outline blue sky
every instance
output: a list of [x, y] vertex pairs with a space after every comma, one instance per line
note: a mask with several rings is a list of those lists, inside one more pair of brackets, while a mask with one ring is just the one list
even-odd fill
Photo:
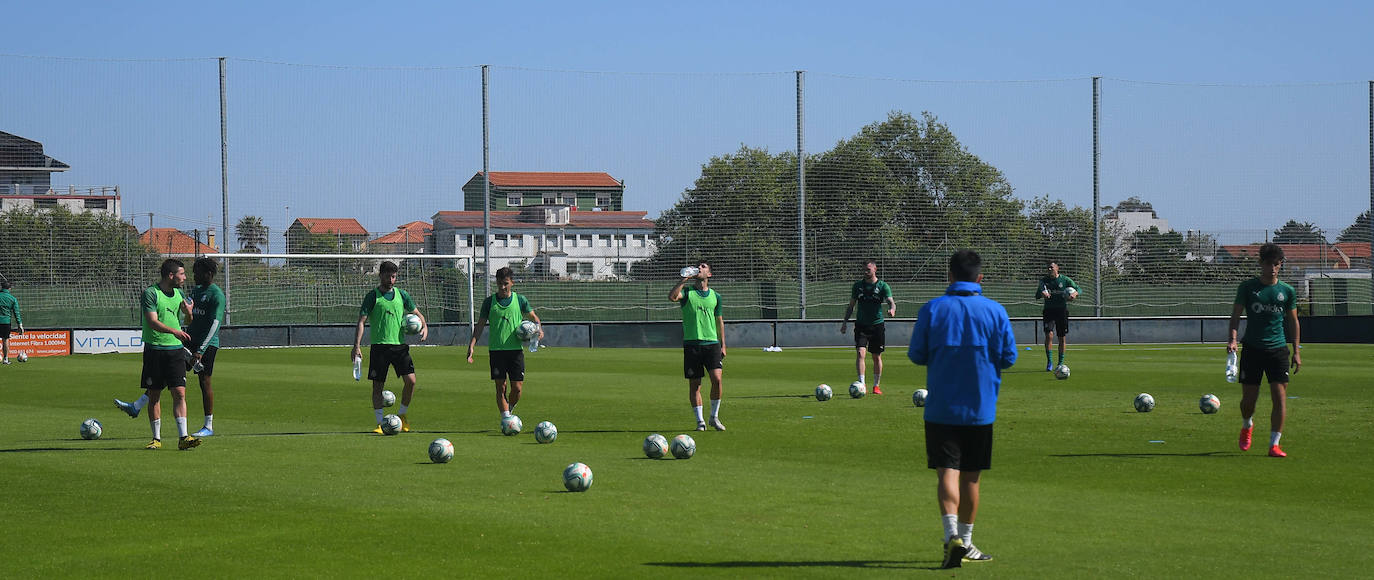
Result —
[[[1090, 76], [1104, 76], [1103, 203], [1134, 195], [1150, 200], [1176, 228], [1200, 228], [1245, 238], [1295, 217], [1337, 232], [1368, 206], [1367, 81], [1374, 78], [1371, 4], [1366, 2], [723, 2], [231, 2], [56, 2], [7, 3], [0, 61], [0, 129], [43, 141], [49, 154], [74, 166], [58, 183], [122, 185], [126, 214], [159, 213], [181, 228], [218, 222], [218, 101], [214, 57], [229, 57], [231, 223], [244, 214], [262, 215], [275, 230], [296, 216], [342, 217], [339, 200], [399, 191], [412, 207], [369, 213], [363, 224], [376, 233], [459, 205], [451, 191], [481, 167], [477, 64], [493, 65], [493, 170], [604, 170], [627, 182], [627, 208], [657, 213], [672, 204], [708, 159], [747, 144], [779, 151], [794, 147], [792, 72], [807, 70], [807, 150], [819, 152], [893, 110], [937, 113], [972, 151], [1005, 171], [1021, 197], [1050, 196], [1090, 206]], [[1245, 215], [1230, 215], [1238, 199], [1258, 195], [1264, 204]]]

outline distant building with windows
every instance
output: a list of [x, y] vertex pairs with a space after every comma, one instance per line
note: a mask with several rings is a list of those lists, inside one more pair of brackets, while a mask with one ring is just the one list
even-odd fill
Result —
[[[522, 207], [535, 206], [563, 205], [582, 211], [623, 211], [624, 183], [603, 172], [504, 172], [492, 171], [490, 175], [490, 210], [495, 211], [515, 210]], [[465, 211], [483, 211], [484, 173], [478, 172], [462, 187]]]
[[49, 210], [63, 207], [74, 213], [88, 212], [108, 214], [120, 218], [120, 194], [117, 186], [65, 186], [57, 188], [52, 187], [52, 174], [69, 170], [69, 165], [46, 155], [42, 143], [0, 131], [0, 212], [21, 208], [31, 208], [37, 210]]
[[[511, 211], [491, 211], [490, 273], [506, 265], [533, 276], [567, 279], [619, 279], [630, 275], [635, 264], [654, 255], [657, 244], [654, 222], [646, 218], [647, 211], [580, 211], [566, 205], [549, 205], [539, 204]], [[433, 216], [432, 251], [439, 254], [471, 254], [478, 265], [487, 261], [482, 211], [440, 211]]]
[[339, 244], [349, 251], [360, 252], [366, 249], [369, 233], [355, 218], [298, 218], [292, 222], [285, 233], [287, 253], [315, 253], [308, 241], [317, 236], [325, 235], [334, 237]]

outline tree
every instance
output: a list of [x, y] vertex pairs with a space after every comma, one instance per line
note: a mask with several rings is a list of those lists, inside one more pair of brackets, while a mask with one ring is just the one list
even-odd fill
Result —
[[263, 253], [263, 249], [268, 246], [268, 229], [262, 222], [262, 218], [258, 216], [243, 216], [235, 226], [235, 231], [241, 247], [240, 251], [244, 253]]
[[1273, 243], [1280, 244], [1324, 244], [1328, 243], [1324, 236], [1312, 222], [1299, 222], [1290, 219], [1286, 224], [1274, 232]]
[[1158, 217], [1149, 202], [1141, 200], [1140, 197], [1132, 196], [1119, 203], [1114, 207], [1109, 206], [1103, 209], [1112, 217], [1117, 217], [1119, 213], [1126, 212], [1149, 212], [1152, 218]]
[[107, 286], [116, 286], [130, 279], [142, 284], [146, 266], [154, 261], [158, 253], [138, 243], [138, 232], [133, 226], [111, 215], [87, 212], [73, 213], [63, 206], [45, 210], [18, 208], [0, 213], [0, 272], [10, 279], [53, 284], [90, 283]]
[[1370, 224], [1371, 216], [1370, 211], [1366, 210], [1357, 217], [1352, 225], [1344, 229], [1336, 240], [1343, 243], [1350, 242], [1356, 242], [1369, 243], [1371, 233]]

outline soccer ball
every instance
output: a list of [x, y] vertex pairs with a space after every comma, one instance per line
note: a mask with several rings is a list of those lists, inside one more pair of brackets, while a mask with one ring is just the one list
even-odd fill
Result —
[[831, 399], [833, 395], [833, 392], [830, 386], [826, 384], [819, 384], [815, 390], [815, 398], [819, 401], [827, 401]]
[[19, 363], [23, 363], [27, 362], [28, 356], [24, 351], [18, 352], [16, 357]]
[[382, 403], [383, 407], [392, 407], [396, 402], [396, 398], [395, 394], [391, 391], [387, 390], [383, 390], [381, 394], [382, 396]]
[[454, 449], [452, 443], [443, 437], [435, 440], [429, 445], [428, 452], [431, 461], [435, 463], [447, 463], [454, 457]]
[[1219, 398], [1212, 394], [1207, 394], [1202, 396], [1199, 402], [1199, 407], [1202, 413], [1207, 414], [1213, 414], [1219, 412], [1220, 404]]
[[549, 421], [543, 421], [537, 424], [534, 434], [537, 442], [542, 444], [554, 442], [558, 435], [558, 431], [555, 425]]
[[101, 424], [96, 418], [90, 418], [82, 422], [80, 429], [80, 435], [83, 439], [90, 440], [99, 439], [103, 433], [103, 429]]
[[680, 434], [672, 439], [670, 446], [671, 452], [674, 457], [678, 459], [689, 459], [695, 454], [696, 446], [694, 439], [688, 435], [684, 434]]
[[515, 415], [510, 415], [502, 418], [500, 427], [503, 435], [512, 436], [519, 434], [521, 431], [523, 426], [520, 418]]
[[866, 393], [866, 387], [862, 382], [856, 381], [849, 386], [849, 393], [851, 397], [856, 399], [864, 397]]
[[412, 313], [404, 316], [403, 319], [403, 329], [406, 334], [414, 335], [420, 333], [423, 326], [422, 322], [419, 316]]
[[516, 330], [517, 337], [523, 342], [528, 342], [537, 336], [538, 332], [538, 325], [532, 321], [526, 320], [520, 323]]
[[1067, 380], [1070, 376], [1070, 368], [1066, 364], [1062, 364], [1055, 368], [1054, 373], [1055, 377], [1060, 380]]
[[400, 432], [402, 427], [402, 422], [398, 415], [392, 414], [388, 414], [383, 417], [380, 427], [385, 435], [394, 435]]
[[1134, 407], [1137, 411], [1142, 413], [1151, 411], [1155, 407], [1155, 402], [1152, 396], [1147, 393], [1139, 393], [1134, 400]]
[[660, 434], [654, 433], [645, 438], [643, 445], [644, 454], [651, 459], [656, 459], [661, 458], [669, 452], [669, 444], [666, 438]]
[[913, 392], [912, 400], [914, 405], [918, 407], [924, 407], [929, 392], [925, 389], [918, 389]]
[[591, 469], [583, 463], [572, 463], [563, 470], [563, 480], [565, 488], [571, 492], [582, 492], [587, 490], [593, 484], [593, 474]]

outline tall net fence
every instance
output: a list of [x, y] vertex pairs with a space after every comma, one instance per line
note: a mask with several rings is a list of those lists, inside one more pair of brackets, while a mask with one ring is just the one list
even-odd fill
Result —
[[[947, 257], [958, 248], [976, 248], [985, 260], [985, 292], [1020, 317], [1040, 313], [1033, 290], [1051, 260], [1083, 288], [1074, 315], [1156, 316], [1229, 314], [1236, 283], [1255, 274], [1258, 243], [1279, 242], [1288, 257], [1281, 277], [1299, 290], [1303, 314], [1370, 314], [1370, 96], [1368, 83], [1243, 86], [1180, 85], [1091, 78], [1017, 82], [933, 82], [809, 73], [717, 74], [626, 74], [495, 67], [406, 68], [319, 67], [245, 60], [106, 61], [0, 56], [0, 144], [0, 275], [13, 284], [29, 326], [129, 326], [138, 323], [135, 301], [165, 256], [190, 258], [206, 253], [473, 255], [479, 300], [496, 268], [513, 268], [518, 287], [546, 320], [673, 320], [679, 315], [667, 296], [682, 266], [709, 260], [729, 319], [840, 317], [866, 258], [893, 288], [900, 318], [943, 291]], [[234, 259], [225, 274], [231, 324], [353, 322], [360, 294], [376, 280], [370, 264], [333, 261]], [[415, 257], [399, 280], [434, 320], [467, 322], [466, 263]], [[221, 121], [224, 127], [226, 196], [221, 193]], [[1094, 164], [1101, 207], [1094, 210]]]

